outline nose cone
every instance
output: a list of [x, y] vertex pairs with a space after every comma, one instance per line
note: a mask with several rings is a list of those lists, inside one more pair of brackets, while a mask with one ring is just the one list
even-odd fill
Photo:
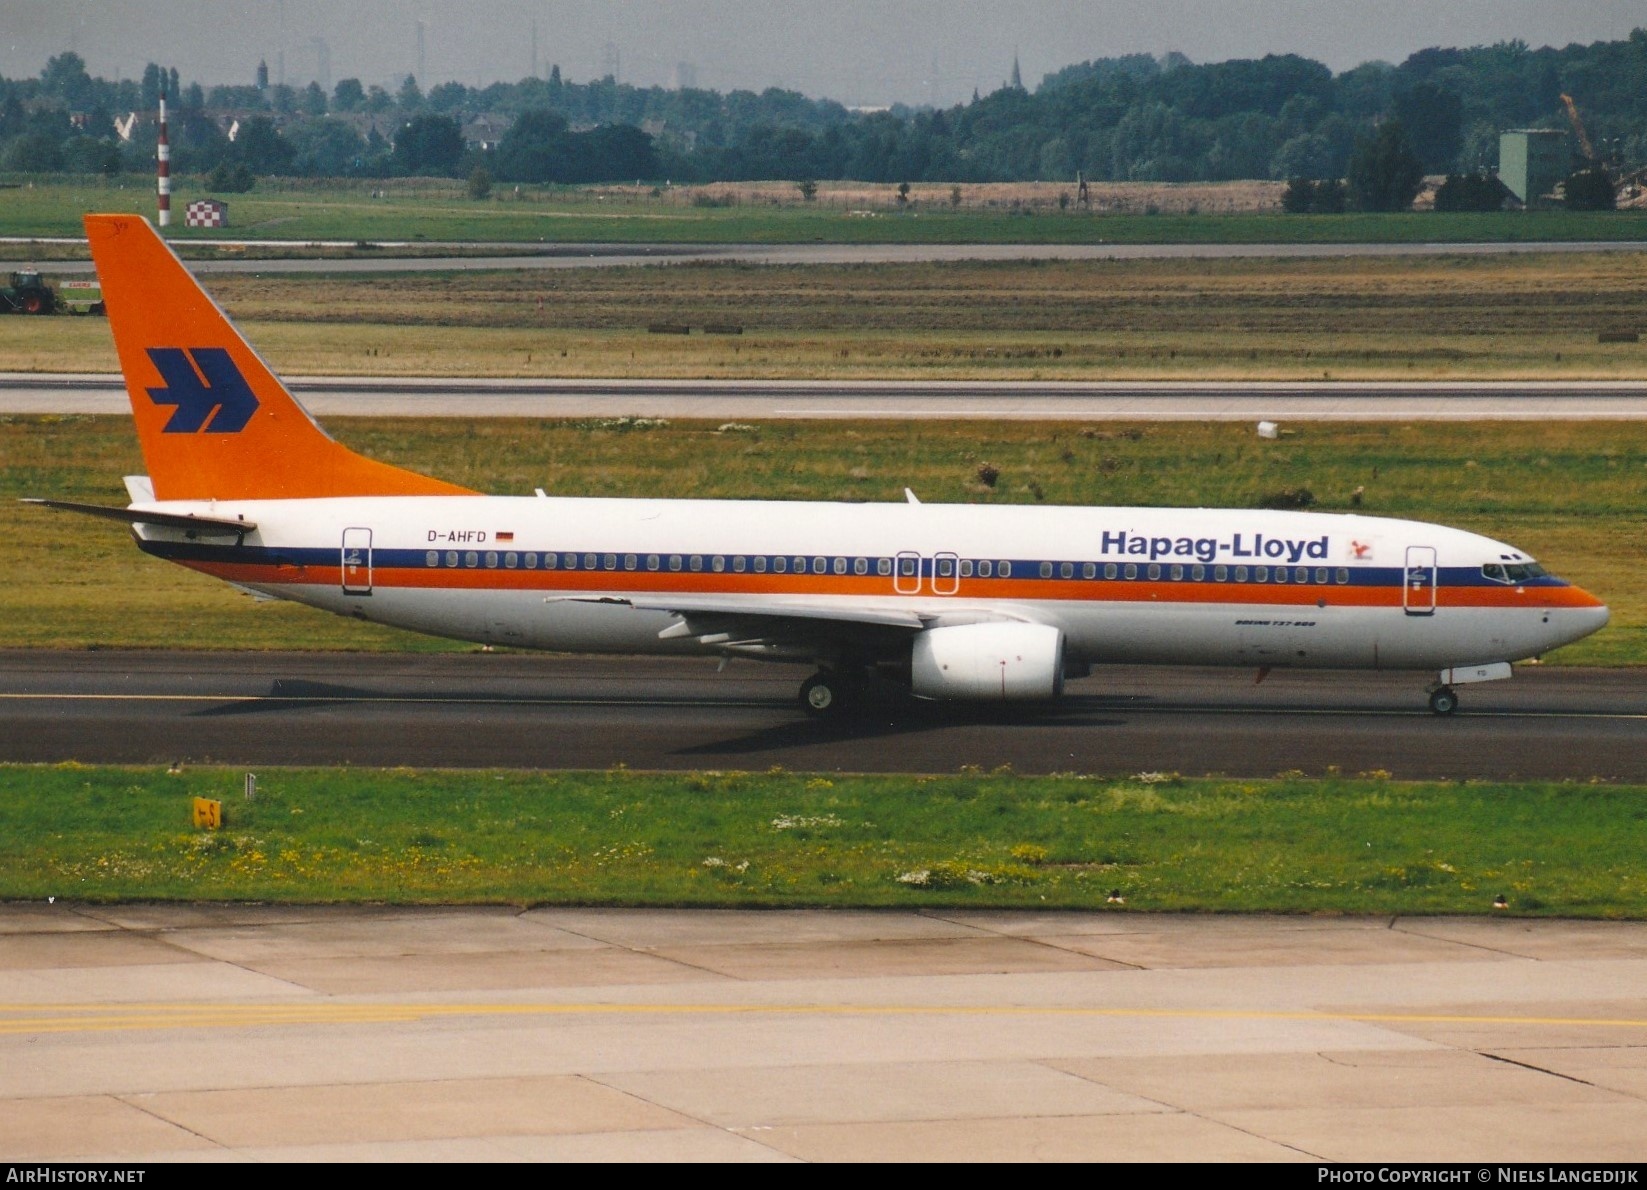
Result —
[[1552, 646], [1572, 643], [1593, 634], [1607, 625], [1610, 619], [1610, 609], [1599, 599], [1578, 587], [1570, 587], [1566, 606], [1551, 609], [1547, 614], [1548, 624], [1553, 640]]

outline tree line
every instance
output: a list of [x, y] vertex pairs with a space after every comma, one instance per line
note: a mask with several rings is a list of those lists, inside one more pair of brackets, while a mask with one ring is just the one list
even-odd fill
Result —
[[[1296, 54], [1197, 65], [1178, 55], [1132, 55], [1084, 62], [1047, 75], [1034, 90], [1010, 84], [949, 108], [863, 112], [775, 88], [762, 92], [636, 87], [611, 79], [565, 82], [559, 73], [479, 88], [448, 81], [425, 92], [409, 77], [393, 90], [344, 78], [333, 89], [257, 84], [206, 87], [181, 81], [176, 70], [151, 63], [139, 80], [93, 78], [75, 53], [56, 55], [37, 78], [0, 79], [0, 169], [15, 172], [142, 172], [153, 168], [152, 136], [120, 139], [114, 122], [130, 111], [151, 112], [162, 89], [170, 96], [174, 169], [321, 176], [467, 175], [479, 166], [501, 181], [852, 179], [883, 182], [1062, 180], [1214, 181], [1257, 178], [1347, 181], [1353, 157], [1394, 123], [1422, 173], [1482, 177], [1496, 167], [1499, 132], [1516, 127], [1566, 128], [1561, 95], [1575, 96], [1599, 155], [1618, 168], [1647, 165], [1647, 29], [1619, 41], [1534, 50], [1518, 40], [1479, 47], [1425, 49], [1398, 65], [1372, 61], [1340, 73]], [[495, 121], [496, 136], [473, 135], [480, 117]]]

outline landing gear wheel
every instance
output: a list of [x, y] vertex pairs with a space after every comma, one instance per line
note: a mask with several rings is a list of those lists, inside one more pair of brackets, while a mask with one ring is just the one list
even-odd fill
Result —
[[1431, 692], [1429, 698], [1429, 706], [1432, 712], [1438, 715], [1450, 715], [1456, 711], [1459, 701], [1458, 696], [1455, 691], [1448, 687], [1441, 687]]
[[846, 711], [852, 701], [848, 686], [839, 673], [827, 670], [822, 670], [806, 681], [801, 688], [799, 698], [802, 708], [812, 717], [822, 719], [839, 717]]

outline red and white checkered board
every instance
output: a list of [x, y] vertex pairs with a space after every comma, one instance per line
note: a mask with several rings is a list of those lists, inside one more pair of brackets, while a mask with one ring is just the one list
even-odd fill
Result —
[[223, 227], [225, 220], [225, 209], [222, 204], [203, 200], [189, 202], [186, 209], [185, 225], [189, 227]]

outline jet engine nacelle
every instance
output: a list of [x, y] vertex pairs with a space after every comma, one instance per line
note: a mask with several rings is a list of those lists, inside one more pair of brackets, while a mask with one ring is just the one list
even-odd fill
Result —
[[927, 698], [984, 701], [1016, 701], [1054, 698], [1062, 693], [1064, 634], [1059, 629], [1045, 625], [1008, 622], [991, 622], [929, 629], [918, 634], [913, 641], [911, 683], [913, 693]]

